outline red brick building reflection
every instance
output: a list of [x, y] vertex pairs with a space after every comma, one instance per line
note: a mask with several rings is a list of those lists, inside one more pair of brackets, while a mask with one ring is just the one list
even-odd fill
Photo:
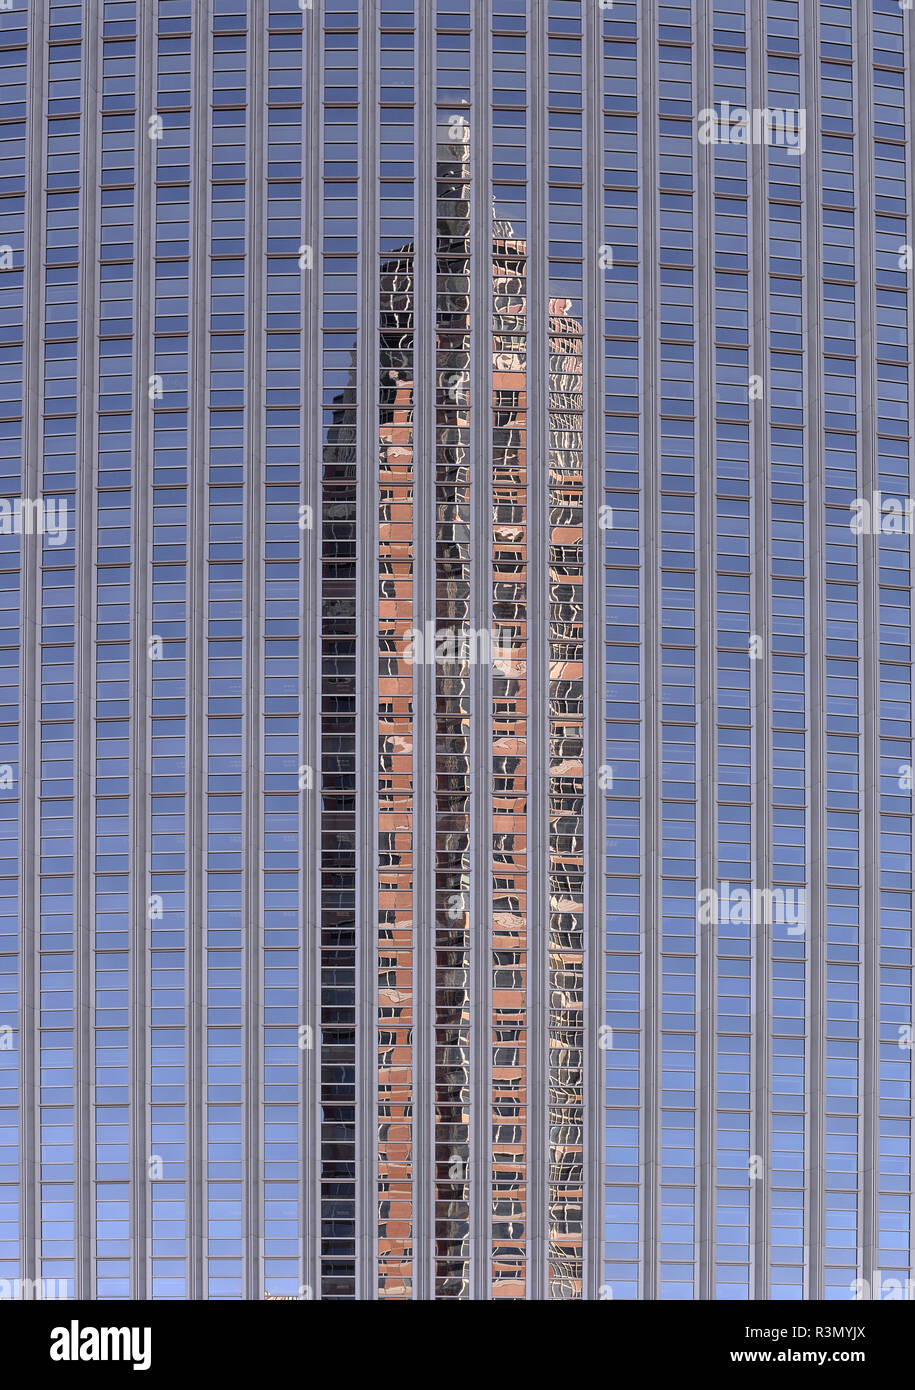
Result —
[[[434, 928], [434, 1292], [437, 1299], [469, 1296], [471, 1183], [485, 1183], [491, 1218], [492, 1296], [524, 1298], [530, 1250], [528, 1045], [530, 1000], [549, 1001], [549, 1055], [544, 1060], [549, 1109], [547, 1236], [551, 1297], [574, 1298], [581, 1293], [582, 1113], [582, 536], [581, 331], [566, 300], [553, 299], [543, 329], [527, 321], [527, 245], [504, 223], [495, 223], [492, 246], [492, 396], [489, 402], [471, 399], [470, 283], [469, 145], [451, 133], [441, 138], [437, 168], [435, 469], [435, 633], [466, 633], [470, 620], [472, 550], [483, 545], [491, 552], [491, 709], [471, 707], [471, 666], [481, 653], [469, 646], [420, 671], [416, 659], [414, 468], [431, 464], [414, 455], [413, 253], [410, 247], [382, 264], [380, 306], [378, 812], [379, 862], [378, 1044], [378, 1256], [380, 1298], [411, 1298], [414, 1253], [415, 930]], [[470, 722], [483, 719], [491, 742], [492, 874], [488, 1095], [478, 1095], [471, 1079]], [[549, 544], [549, 672], [535, 691], [528, 684], [528, 334], [549, 333], [549, 535], [538, 542]], [[549, 980], [530, 979], [528, 925], [529, 709], [532, 699], [549, 703]], [[434, 924], [413, 924], [413, 873], [429, 871], [414, 858], [414, 777], [430, 777], [434, 785]], [[492, 522], [489, 536], [471, 534], [470, 430], [477, 410], [486, 410], [491, 451]], [[415, 682], [435, 681], [435, 759], [432, 767], [416, 767], [413, 745]], [[470, 1098], [488, 1117], [492, 1162], [487, 1173], [470, 1172]]]

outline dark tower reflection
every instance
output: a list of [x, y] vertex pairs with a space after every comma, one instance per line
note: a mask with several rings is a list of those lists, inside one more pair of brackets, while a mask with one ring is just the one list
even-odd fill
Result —
[[326, 431], [322, 467], [321, 726], [321, 981], [321, 1136], [320, 1173], [322, 1297], [326, 1299], [356, 1298], [355, 1046], [356, 1040], [356, 822], [356, 375], [335, 399], [331, 424]]

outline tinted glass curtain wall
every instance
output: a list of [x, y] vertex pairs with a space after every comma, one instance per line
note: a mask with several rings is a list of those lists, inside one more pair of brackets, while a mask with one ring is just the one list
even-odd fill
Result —
[[0, 1277], [2, 1288], [71, 1299], [856, 1299], [912, 1288], [912, 636], [915, 13], [888, 0], [0, 0], [0, 843]]

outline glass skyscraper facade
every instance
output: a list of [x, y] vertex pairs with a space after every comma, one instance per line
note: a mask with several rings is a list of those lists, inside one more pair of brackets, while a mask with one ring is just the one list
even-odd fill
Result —
[[806, 1300], [912, 1296], [912, 636], [915, 11], [885, 0], [0, 0], [0, 667], [0, 1282], [65, 1299]]

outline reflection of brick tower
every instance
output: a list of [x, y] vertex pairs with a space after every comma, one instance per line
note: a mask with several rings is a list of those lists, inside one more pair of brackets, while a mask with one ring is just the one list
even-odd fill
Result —
[[583, 531], [582, 338], [580, 326], [568, 317], [569, 302], [553, 300], [550, 305], [549, 572], [550, 587], [549, 686], [550, 757], [549, 836], [550, 913], [549, 952], [550, 1000], [549, 1037], [549, 1097], [550, 1149], [548, 1245], [550, 1297], [568, 1299], [582, 1296], [583, 1124], [584, 884], [583, 832], [584, 798], [583, 769], [584, 699], [583, 670]]
[[493, 251], [492, 494], [493, 623], [511, 657], [492, 671], [493, 731], [492, 770], [492, 846], [494, 891], [492, 938], [492, 1248], [494, 1297], [524, 1297], [527, 1242], [527, 1053], [527, 808], [527, 577], [528, 521], [527, 492], [527, 339], [526, 246], [505, 223], [497, 225]]
[[[470, 668], [466, 659], [435, 667], [435, 852], [434, 1149], [435, 1297], [466, 1297], [469, 1289], [470, 1229], [470, 766]], [[470, 243], [469, 130], [457, 136], [440, 126], [438, 138], [436, 188], [435, 600], [436, 628], [452, 630], [466, 629], [470, 614], [471, 573], [470, 380]]]
[[412, 1061], [413, 995], [413, 669], [403, 656], [407, 634], [413, 625], [413, 359], [412, 254], [408, 249], [401, 257], [382, 266], [380, 287], [379, 540], [378, 825], [379, 854], [378, 921], [378, 1251], [380, 1296], [387, 1298], [411, 1298], [412, 1289], [413, 1066]]
[[[492, 402], [471, 401], [469, 131], [454, 123], [440, 127], [437, 164], [435, 368], [435, 633], [466, 634], [470, 622], [471, 547], [484, 546], [491, 555], [492, 706], [471, 709], [471, 645], [418, 674], [408, 635], [417, 627], [414, 597], [414, 251], [410, 245], [382, 262], [380, 279], [378, 818], [378, 1293], [384, 1299], [412, 1298], [414, 1146], [414, 776], [432, 778], [434, 802], [434, 1056], [433, 1095], [434, 1296], [457, 1299], [469, 1296], [471, 1183], [485, 1184], [492, 1223], [492, 1296], [523, 1298], [531, 1253], [528, 1202], [528, 1014], [532, 983], [528, 968], [528, 718], [531, 699], [549, 701], [551, 780], [549, 802], [549, 1053], [547, 1075], [549, 1118], [547, 1248], [552, 1297], [577, 1297], [581, 1292], [582, 728], [582, 548], [581, 329], [563, 299], [549, 302], [550, 397], [549, 516], [549, 674], [541, 689], [528, 686], [527, 246], [505, 222], [494, 222], [492, 248]], [[492, 1159], [489, 1173], [470, 1173], [470, 961], [471, 721], [483, 719], [491, 737], [492, 821], [491, 1091], [473, 1095], [481, 1117], [487, 1116]], [[492, 528], [490, 536], [471, 536], [471, 415], [490, 410]], [[325, 472], [325, 501], [332, 503], [335, 541], [353, 543], [355, 479], [348, 451], [349, 404], [338, 414], [339, 461]], [[415, 768], [413, 753], [414, 698], [419, 678], [434, 686], [435, 766]], [[337, 835], [349, 847], [355, 817], [325, 798]], [[350, 734], [348, 703], [334, 717], [341, 773]], [[337, 632], [344, 638], [355, 592], [338, 584]], [[335, 1168], [350, 1177], [352, 1148], [337, 1142]], [[324, 1110], [351, 1119], [348, 1070], [341, 1111]], [[348, 950], [352, 937], [338, 932], [334, 939]], [[349, 1123], [340, 1123], [339, 1141], [352, 1135]], [[338, 954], [348, 982], [350, 958]]]
[[[512, 656], [493, 671], [493, 730], [492, 1147], [493, 1296], [523, 1297], [527, 1252], [527, 1002], [529, 986], [527, 888], [527, 721], [530, 702], [547, 694], [528, 685], [527, 614], [527, 247], [502, 223], [493, 249], [493, 624]], [[550, 794], [549, 798], [550, 992], [548, 1097], [550, 1128], [548, 1253], [551, 1295], [560, 1298], [581, 1296], [583, 907], [582, 441], [581, 326], [569, 317], [570, 301], [550, 301], [549, 646]]]

